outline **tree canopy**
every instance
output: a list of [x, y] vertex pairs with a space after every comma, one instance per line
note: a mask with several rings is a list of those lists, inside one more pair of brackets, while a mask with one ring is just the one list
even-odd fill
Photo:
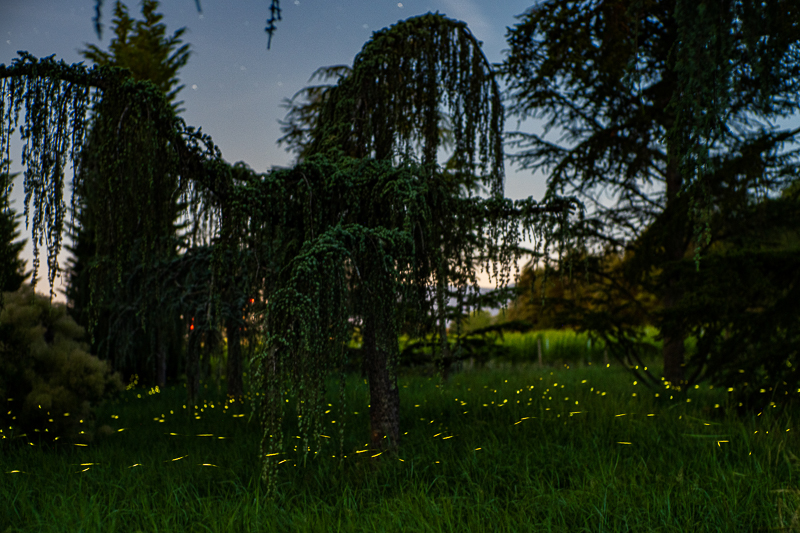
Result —
[[[670, 268], [691, 256], [697, 271], [699, 258], [721, 234], [712, 232], [712, 212], [735, 218], [758, 191], [780, 191], [797, 177], [798, 151], [780, 151], [784, 144], [793, 141], [800, 130], [780, 130], [768, 125], [774, 118], [788, 116], [800, 106], [800, 62], [798, 58], [798, 10], [795, 2], [764, 3], [741, 0], [727, 2], [655, 1], [628, 0], [567, 2], [559, 0], [535, 4], [508, 33], [510, 51], [501, 68], [509, 85], [512, 113], [521, 119], [531, 116], [548, 118], [545, 134], [557, 127], [563, 135], [558, 143], [538, 135], [515, 133], [514, 145], [522, 149], [512, 156], [523, 168], [549, 170], [548, 194], [574, 194], [594, 204], [593, 213], [574, 234], [583, 236], [595, 248], [629, 249], [624, 271], [629, 283], [641, 283], [658, 273], [657, 284], [648, 286], [661, 300], [662, 314], [657, 316], [664, 341], [664, 381], [683, 390], [699, 376], [687, 377], [684, 344], [688, 324], [666, 318], [677, 316], [679, 303], [691, 288], [683, 282], [685, 270]], [[583, 327], [607, 340], [616, 356], [637, 363], [635, 329], [609, 312], [615, 295], [608, 291], [592, 304], [596, 311], [582, 314]], [[598, 202], [600, 192], [611, 193], [617, 204], [607, 208]], [[648, 374], [641, 381], [659, 388], [662, 381]], [[606, 278], [609, 272], [596, 267], [597, 276]]]
[[[108, 204], [98, 212], [98, 270], [121, 282], [121, 269], [133, 244], [142, 251], [141, 269], [157, 272], [160, 258], [154, 252], [168, 218], [167, 203], [179, 193], [190, 213], [203, 212], [214, 230], [208, 302], [203, 322], [214, 323], [219, 315], [219, 295], [229, 276], [224, 258], [229, 251], [247, 249], [257, 257], [255, 272], [248, 273], [266, 345], [253, 357], [255, 386], [263, 393], [259, 414], [263, 425], [261, 452], [264, 478], [274, 484], [278, 455], [283, 453], [280, 423], [285, 389], [297, 391], [307, 454], [322, 413], [323, 376], [336, 368], [349, 334], [350, 316], [362, 317], [370, 388], [371, 441], [378, 454], [396, 449], [399, 442], [399, 392], [396, 381], [398, 306], [432, 309], [424, 303], [433, 297], [441, 304], [445, 287], [454, 283], [462, 293], [470, 281], [477, 291], [476, 267], [483, 263], [502, 285], [508, 281], [511, 262], [523, 252], [518, 245], [521, 231], [540, 242], [559, 237], [571, 209], [582, 206], [574, 199], [553, 198], [544, 206], [530, 198], [514, 202], [502, 197], [501, 103], [491, 68], [464, 24], [432, 14], [410, 19], [376, 34], [357, 57], [350, 77], [340, 80], [315, 137], [315, 152], [294, 168], [257, 174], [244, 165], [229, 166], [209, 137], [187, 126], [152, 82], [135, 80], [127, 70], [103, 66], [67, 65], [49, 58], [39, 60], [25, 53], [9, 67], [0, 64], [3, 101], [0, 141], [5, 142], [23, 104], [27, 108], [24, 123], [26, 186], [34, 196], [34, 232], [45, 232], [54, 243], [60, 238], [63, 202], [59, 203], [66, 155], [80, 166], [90, 91], [103, 93], [93, 100], [98, 138], [93, 159], [104, 171], [100, 191]], [[438, 113], [443, 103], [451, 106], [454, 123], [462, 130], [454, 146], [459, 164], [450, 172], [436, 165]], [[399, 105], [405, 84], [397, 84], [397, 72], [382, 67], [390, 62], [419, 85], [404, 108], [420, 118], [410, 123]], [[461, 172], [460, 183], [485, 183], [493, 194], [488, 198], [456, 194], [452, 174]], [[415, 143], [419, 146], [420, 162], [410, 155]], [[171, 191], [168, 181], [177, 179], [179, 189]], [[470, 77], [457, 75], [465, 67]], [[145, 150], [151, 158], [136, 157]]]

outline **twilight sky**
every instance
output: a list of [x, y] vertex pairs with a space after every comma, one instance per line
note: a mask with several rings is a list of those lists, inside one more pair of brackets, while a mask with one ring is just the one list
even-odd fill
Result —
[[[308, 84], [310, 75], [321, 66], [349, 64], [373, 32], [410, 17], [434, 11], [466, 22], [492, 63], [502, 61], [506, 27], [514, 25], [516, 17], [536, 2], [527, 0], [287, 0], [281, 2], [283, 13], [269, 51], [264, 27], [269, 14], [269, 0], [202, 0], [202, 13], [197, 12], [194, 0], [162, 0], [158, 12], [163, 13], [168, 35], [182, 27], [188, 28], [182, 39], [191, 45], [192, 56], [178, 75], [185, 88], [177, 97], [184, 102], [182, 115], [189, 126], [200, 127], [213, 138], [228, 162], [244, 161], [257, 172], [265, 172], [273, 166], [290, 166], [293, 156], [275, 144], [281, 134], [278, 121], [286, 116], [281, 102]], [[93, 43], [106, 51], [112, 36], [113, 0], [105, 0], [103, 8], [103, 40], [98, 39], [93, 26], [94, 0], [0, 0], [0, 63], [9, 64], [21, 49], [41, 58], [53, 54], [69, 63], [82, 61], [78, 51]], [[541, 199], [545, 190], [545, 176], [518, 170], [506, 163], [506, 196], [515, 199], [529, 197]], [[22, 213], [24, 194], [20, 175], [12, 193], [12, 208]], [[11, 146], [12, 172], [20, 171], [21, 145], [16, 132]], [[47, 293], [46, 250], [41, 250], [38, 291]], [[24, 229], [24, 219], [20, 229], [28, 241], [24, 256], [32, 268], [30, 229]], [[127, 0], [131, 18], [141, 19], [140, 2]], [[506, 131], [517, 129], [516, 119], [506, 119]], [[63, 269], [66, 265], [67, 252], [62, 249], [58, 262]], [[539, 130], [533, 120], [519, 129]], [[484, 275], [482, 286], [490, 285]], [[57, 278], [56, 291], [62, 286]]]

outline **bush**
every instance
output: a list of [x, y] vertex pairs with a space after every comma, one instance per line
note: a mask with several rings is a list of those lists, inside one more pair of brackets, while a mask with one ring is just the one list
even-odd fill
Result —
[[[23, 284], [16, 292], [4, 294], [5, 304], [0, 311], [0, 426], [0, 435], [6, 445], [11, 438], [18, 443], [37, 441], [41, 444], [60, 442], [91, 442], [95, 434], [93, 409], [111, 395], [121, 392], [125, 388], [118, 373], [112, 374], [106, 363], [89, 354], [87, 345], [79, 341], [85, 332], [67, 313], [64, 304], [52, 305], [47, 297], [35, 293], [31, 284]], [[111, 428], [105, 426], [97, 431], [97, 435], [107, 435]]]

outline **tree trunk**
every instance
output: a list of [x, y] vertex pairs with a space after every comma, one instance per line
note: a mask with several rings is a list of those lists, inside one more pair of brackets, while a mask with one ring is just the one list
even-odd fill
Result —
[[162, 327], [158, 327], [156, 333], [157, 337], [156, 356], [156, 382], [158, 387], [163, 390], [166, 386], [167, 354], [166, 335], [165, 335]]
[[199, 352], [200, 336], [196, 329], [190, 331], [187, 345], [186, 360], [186, 371], [187, 385], [188, 403], [187, 407], [191, 413], [192, 408], [196, 402], [199, 392], [199, 375], [200, 371], [199, 364]]
[[208, 383], [207, 382], [211, 376], [210, 355], [211, 334], [210, 331], [205, 331], [203, 335], [200, 337], [198, 350], [199, 354], [198, 358], [200, 362], [199, 368], [200, 368], [199, 376], [201, 381]]
[[446, 289], [445, 268], [444, 261], [440, 259], [439, 263], [437, 295], [437, 304], [439, 315], [439, 330], [441, 345], [441, 361], [442, 367], [441, 369], [443, 381], [447, 381], [449, 374], [449, 368], [452, 361], [452, 356], [449, 344], [447, 332], [445, 294]]
[[227, 339], [227, 365], [226, 369], [227, 383], [227, 395], [229, 399], [234, 397], [237, 401], [241, 401], [243, 394], [242, 361], [241, 354], [241, 345], [239, 328], [235, 325], [234, 321], [229, 319], [226, 325]]
[[538, 367], [541, 368], [543, 367], [542, 352], [542, 340], [540, 335], [537, 339], [538, 353]]
[[363, 355], [366, 359], [366, 367], [370, 392], [370, 407], [371, 441], [372, 447], [381, 451], [396, 450], [399, 445], [399, 392], [396, 375], [391, 375], [387, 366], [389, 354], [383, 349], [377, 346], [376, 325], [368, 317], [365, 321], [363, 348]]
[[[684, 332], [679, 328], [671, 328], [663, 330], [664, 338], [662, 354], [664, 359], [664, 378], [674, 387], [682, 387], [685, 381], [684, 364]], [[684, 221], [684, 213], [677, 211], [673, 211], [672, 220], [668, 222], [668, 231], [664, 243], [668, 261], [680, 261], [685, 253], [683, 229]], [[667, 166], [666, 176], [667, 210], [669, 210], [670, 204], [674, 204], [682, 184], [682, 180], [675, 149], [669, 151], [672, 157]], [[666, 281], [666, 285], [662, 300], [664, 310], [669, 310], [677, 304], [681, 296], [675, 278]]]

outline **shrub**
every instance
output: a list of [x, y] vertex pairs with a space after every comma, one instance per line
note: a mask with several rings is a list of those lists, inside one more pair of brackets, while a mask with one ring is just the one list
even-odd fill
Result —
[[[85, 332], [67, 313], [64, 304], [52, 305], [47, 297], [35, 294], [32, 285], [25, 283], [16, 292], [4, 294], [5, 304], [0, 313], [0, 434], [6, 445], [11, 438], [28, 436], [24, 442], [53, 443], [61, 438], [61, 442], [91, 442], [95, 434], [93, 409], [110, 396], [125, 389], [118, 373], [112, 374], [106, 363], [89, 354], [87, 345], [79, 341]], [[97, 434], [107, 435], [111, 428], [103, 427]], [[22, 443], [23, 438], [15, 438], [15, 442]]]

